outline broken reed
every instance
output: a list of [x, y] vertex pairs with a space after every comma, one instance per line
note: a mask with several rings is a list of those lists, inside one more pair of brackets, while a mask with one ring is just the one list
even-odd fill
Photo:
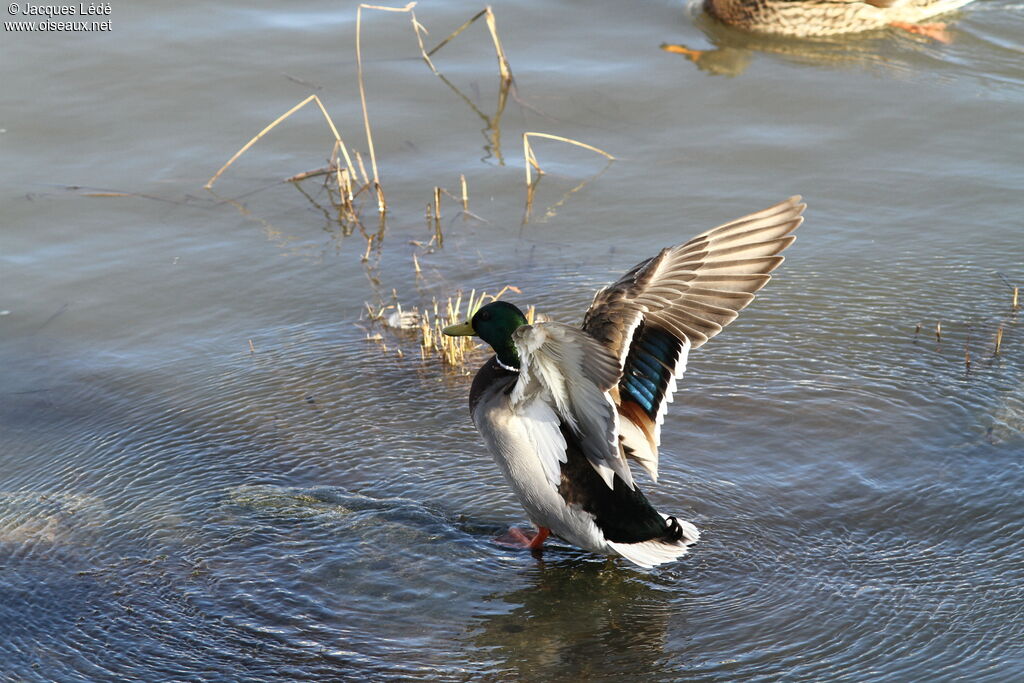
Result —
[[[511, 70], [496, 29], [496, 19], [491, 6], [487, 6], [456, 29], [432, 49], [428, 52], [423, 53], [423, 57], [433, 71], [439, 73], [429, 58], [438, 51], [482, 16], [486, 17], [485, 21], [493, 43], [498, 61], [499, 73], [503, 83], [511, 82], [512, 78]], [[419, 30], [424, 28], [420, 25], [417, 29], [414, 23], [419, 39]], [[422, 40], [420, 44], [422, 52]]]
[[[345, 169], [349, 178], [354, 176], [353, 166], [348, 150], [333, 121], [317, 94], [313, 94], [294, 106], [267, 126], [255, 136], [232, 156], [204, 185], [204, 189], [211, 189], [216, 180], [244, 153], [279, 124], [309, 103], [315, 102], [323, 115], [335, 139], [332, 161], [339, 161], [336, 154], [339, 149], [343, 153], [346, 163]], [[350, 201], [352, 197], [350, 185], [346, 194]], [[342, 179], [339, 175], [339, 187], [342, 187]], [[340, 170], [340, 163], [334, 163], [335, 167]]]
[[[380, 177], [368, 111], [362, 59], [362, 9], [396, 13], [408, 13], [422, 58], [433, 72], [446, 82], [431, 60], [432, 56], [477, 20], [484, 17], [494, 46], [501, 83], [499, 113], [504, 107], [504, 99], [513, 80], [512, 73], [497, 30], [495, 16], [491, 6], [487, 6], [464, 23], [427, 53], [422, 38], [428, 31], [418, 20], [414, 11], [415, 1], [400, 7], [384, 6], [361, 3], [357, 8], [355, 45], [358, 83], [363, 120], [372, 173], [372, 180], [357, 150], [355, 156], [359, 172], [358, 176], [347, 146], [318, 95], [312, 94], [294, 106], [267, 126], [242, 147], [209, 179], [204, 187], [209, 190], [220, 176], [243, 154], [279, 124], [310, 102], [315, 102], [330, 128], [335, 140], [327, 167], [294, 175], [286, 180], [294, 182], [318, 175], [333, 175], [339, 194], [338, 208], [340, 221], [359, 224], [359, 215], [353, 203], [356, 196], [371, 187], [376, 195], [379, 214], [383, 217], [388, 209]], [[549, 139], [577, 146], [598, 153], [613, 162], [614, 157], [603, 150], [573, 139], [546, 133], [528, 132], [523, 134], [524, 155], [527, 186], [527, 216], [531, 209], [534, 187], [531, 168], [543, 175], [530, 143], [530, 136]], [[440, 242], [440, 212], [439, 189], [435, 188], [433, 211], [437, 236]], [[468, 197], [464, 175], [461, 179], [461, 199], [464, 215], [474, 217], [468, 210]], [[353, 185], [361, 176], [362, 184], [357, 190]], [[346, 162], [342, 167], [341, 155]]]
[[614, 161], [615, 157], [608, 153], [600, 149], [585, 143], [565, 137], [546, 133], [532, 132], [525, 132], [523, 135], [523, 141], [525, 168], [526, 174], [526, 184], [529, 189], [532, 184], [532, 176], [531, 167], [536, 170], [539, 175], [543, 175], [544, 172], [538, 163], [532, 147], [530, 143], [530, 137], [543, 138], [566, 143], [592, 151], [603, 156], [610, 161]]
[[[498, 59], [500, 74], [503, 82], [511, 81], [511, 72], [497, 33], [496, 22], [492, 8], [488, 6], [464, 24], [427, 54], [421, 37], [428, 31], [417, 19], [414, 10], [417, 2], [411, 2], [403, 7], [394, 7], [365, 4], [360, 4], [357, 9], [356, 34], [356, 47], [357, 75], [364, 126], [373, 174], [372, 186], [377, 196], [379, 213], [384, 214], [387, 208], [379, 173], [366, 101], [365, 84], [362, 65], [361, 16], [363, 9], [410, 14], [411, 21], [422, 57], [434, 73], [439, 74], [429, 57], [481, 16], [485, 16]], [[316, 94], [312, 94], [267, 126], [240, 149], [208, 180], [204, 187], [209, 190], [220, 176], [243, 154], [280, 123], [311, 102], [316, 102], [335, 138], [335, 147], [331, 154], [331, 165], [325, 169], [296, 174], [287, 180], [295, 181], [333, 171], [342, 198], [341, 203], [354, 217], [352, 202], [358, 191], [353, 191], [352, 182], [357, 176], [347, 147], [322, 102]], [[356, 155], [364, 185], [359, 191], [372, 184], [360, 156], [356, 151]], [[343, 170], [337, 153], [340, 148], [346, 162]], [[465, 186], [463, 182], [464, 209], [467, 203], [465, 199]]]
[[376, 193], [378, 202], [378, 212], [383, 215], [387, 209], [383, 189], [380, 182], [366, 100], [361, 53], [361, 14], [363, 9], [401, 13], [408, 12], [422, 53], [423, 46], [419, 31], [424, 27], [417, 21], [413, 9], [417, 2], [411, 2], [403, 7], [391, 7], [366, 4], [360, 4], [357, 9], [356, 34], [355, 49], [356, 47], [357, 77], [368, 149], [371, 159], [371, 165], [373, 173], [373, 187]]

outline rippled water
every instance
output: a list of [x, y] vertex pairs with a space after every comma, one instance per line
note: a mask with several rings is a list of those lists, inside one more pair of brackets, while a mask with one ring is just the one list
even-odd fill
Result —
[[[483, 24], [473, 26], [434, 57], [455, 91], [422, 64], [407, 15], [364, 15], [366, 83], [380, 169], [391, 210], [382, 240], [346, 231], [333, 220], [317, 179], [295, 187], [278, 180], [322, 165], [333, 139], [318, 113], [304, 110], [268, 135], [205, 193], [204, 182], [248, 138], [311, 92], [319, 94], [351, 148], [365, 152], [354, 57], [355, 3], [315, 2], [294, 10], [275, 3], [113, 5], [111, 34], [4, 34], [1, 44], [0, 359], [0, 668], [4, 680], [333, 679], [1016, 680], [1024, 668], [1024, 339], [1008, 284], [1024, 284], [1023, 199], [1024, 11], [1018, 3], [978, 0], [950, 19], [951, 45], [889, 32], [820, 43], [754, 39], [720, 27], [679, 3], [513, 3], [494, 8], [518, 89], [496, 121], [497, 68]], [[494, 546], [489, 539], [525, 517], [471, 427], [465, 407], [469, 377], [420, 359], [414, 336], [367, 325], [363, 302], [421, 305], [459, 290], [520, 288], [511, 298], [563, 321], [578, 320], [596, 288], [662, 247], [795, 193], [808, 199], [807, 221], [773, 283], [728, 331], [694, 356], [663, 433], [662, 478], [649, 492], [661, 509], [693, 519], [705, 535], [682, 562], [650, 572], [552, 543], [541, 559]], [[520, 134], [528, 129], [576, 138], [615, 154], [615, 163], [555, 143], [536, 143], [545, 176], [526, 218]], [[443, 199], [444, 249], [423, 251], [431, 233], [422, 212], [437, 185], [456, 191], [466, 175], [474, 220], [457, 217], [455, 200]], [[448, 0], [416, 7], [433, 45], [481, 7]], [[713, 55], [694, 61], [660, 46], [681, 45]], [[378, 230], [372, 205], [365, 205], [367, 236]]]

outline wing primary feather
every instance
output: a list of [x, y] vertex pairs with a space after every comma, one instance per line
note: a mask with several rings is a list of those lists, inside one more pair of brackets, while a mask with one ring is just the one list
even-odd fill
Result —
[[[698, 348], [728, 325], [770, 279], [770, 273], [784, 261], [780, 254], [796, 239], [791, 233], [800, 226], [805, 205], [798, 195], [782, 202], [705, 231], [685, 243], [661, 250], [658, 254], [637, 264], [618, 280], [597, 293], [583, 321], [583, 330], [605, 347], [618, 362], [617, 395], [619, 410], [632, 426], [630, 450], [647, 451], [640, 460], [648, 468], [653, 461], [655, 475], [661, 422], [676, 386], [675, 382], [685, 370], [690, 349]], [[637, 432], [646, 435], [650, 448], [635, 443]]]

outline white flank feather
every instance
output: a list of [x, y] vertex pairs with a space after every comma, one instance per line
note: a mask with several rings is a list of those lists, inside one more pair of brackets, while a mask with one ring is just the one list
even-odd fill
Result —
[[558, 416], [547, 403], [539, 399], [534, 399], [523, 406], [520, 415], [524, 429], [530, 438], [535, 452], [540, 462], [547, 479], [556, 490], [561, 482], [560, 463], [567, 462], [566, 443], [559, 427], [560, 421]]
[[513, 407], [536, 400], [546, 402], [578, 436], [583, 453], [608, 486], [612, 489], [616, 473], [632, 490], [634, 484], [631, 472], [619, 448], [619, 418], [615, 404], [608, 392], [617, 382], [621, 369], [617, 360], [601, 345], [580, 329], [556, 323], [540, 323], [521, 327], [512, 334], [520, 357], [520, 376], [509, 398]]

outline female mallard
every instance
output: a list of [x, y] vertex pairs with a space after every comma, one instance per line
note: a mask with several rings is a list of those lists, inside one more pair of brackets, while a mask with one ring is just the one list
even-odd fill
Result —
[[691, 348], [698, 348], [738, 316], [784, 258], [777, 255], [796, 239], [790, 233], [800, 225], [805, 205], [797, 197], [708, 231], [683, 244], [663, 250], [596, 294], [580, 328], [553, 322], [529, 324], [519, 308], [501, 300], [479, 308], [470, 321], [444, 329], [449, 336], [480, 336], [496, 353], [476, 374], [470, 392], [470, 413], [487, 446], [539, 532], [532, 536], [513, 528], [502, 540], [538, 550], [550, 533], [590, 551], [624, 557], [646, 568], [679, 558], [700, 537], [695, 525], [657, 512], [636, 485], [626, 459], [635, 460], [656, 482], [661, 425]]
[[943, 24], [917, 24], [924, 19], [959, 8], [972, 0], [703, 0], [707, 12], [724, 23], [752, 31], [797, 37], [817, 37], [879, 29], [890, 26], [929, 36], [945, 42]]

